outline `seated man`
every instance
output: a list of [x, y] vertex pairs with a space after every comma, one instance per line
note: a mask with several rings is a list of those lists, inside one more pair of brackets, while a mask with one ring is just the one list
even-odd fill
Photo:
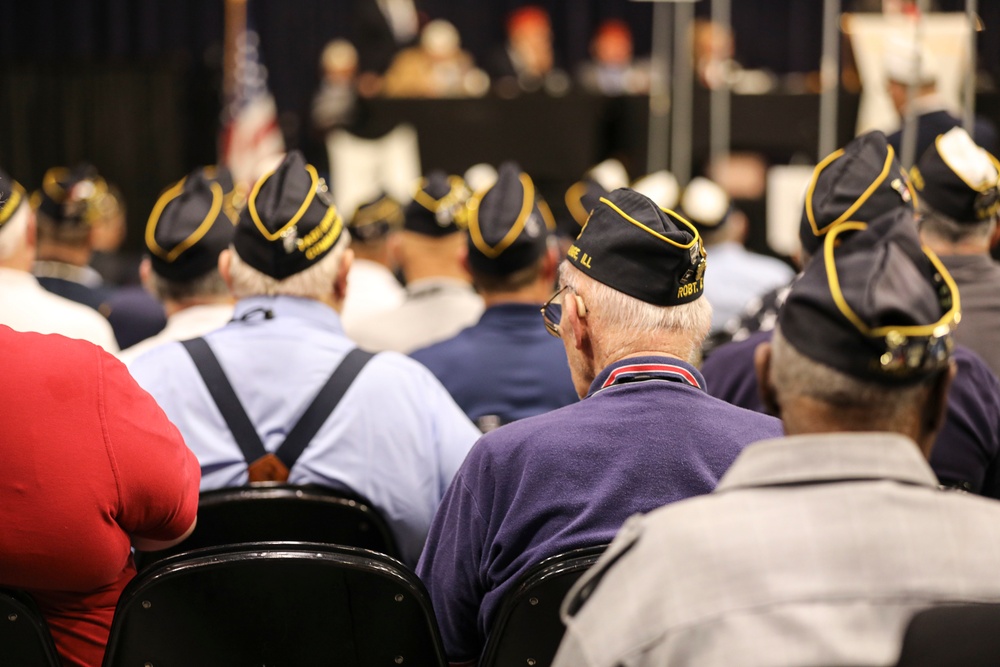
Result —
[[953, 276], [962, 296], [962, 320], [955, 333], [956, 341], [971, 348], [988, 362], [994, 373], [1000, 375], [1000, 267], [989, 254], [999, 240], [1000, 188], [997, 158], [975, 144], [963, 128], [954, 128], [936, 139], [911, 172], [919, 194], [918, 217], [921, 239], [936, 253]]
[[869, 224], [850, 221], [828, 233], [823, 250], [792, 288], [771, 343], [757, 349], [761, 388], [769, 406], [782, 418], [787, 437], [752, 444], [742, 452], [711, 495], [674, 504], [628, 522], [597, 565], [578, 582], [562, 606], [568, 629], [554, 663], [559, 667], [655, 666], [672, 664], [789, 667], [896, 664], [906, 623], [915, 611], [934, 604], [957, 602], [1000, 602], [1000, 503], [940, 488], [927, 460], [943, 418], [947, 388], [954, 374], [950, 351], [960, 301], [954, 283], [937, 258], [922, 251], [910, 212], [897, 210]]
[[92, 344], [59, 336], [21, 333], [0, 325], [0, 362], [4, 379], [0, 386], [0, 430], [3, 434], [4, 482], [0, 486], [0, 586], [26, 590], [37, 602], [46, 619], [62, 661], [68, 667], [98, 667], [102, 661], [115, 607], [123, 588], [136, 573], [130, 549], [157, 550], [177, 544], [194, 529], [198, 500], [198, 462], [155, 401], [135, 383], [121, 363]]
[[184, 340], [202, 335], [225, 325], [232, 318], [233, 300], [218, 270], [218, 257], [230, 244], [238, 213], [233, 207], [233, 184], [227, 169], [200, 168], [165, 191], [154, 207], [147, 224], [145, 238], [148, 254], [139, 267], [144, 285], [163, 305], [168, 317], [166, 329], [123, 351], [118, 358], [128, 364], [146, 351], [168, 342]]
[[[294, 484], [314, 483], [361, 493], [388, 519], [405, 561], [414, 565], [441, 497], [479, 432], [433, 376], [416, 362], [395, 353], [379, 354], [368, 360], [343, 333], [339, 318], [352, 256], [343, 223], [316, 171], [298, 152], [291, 152], [274, 172], [256, 183], [237, 225], [232, 247], [220, 256], [220, 270], [237, 301], [233, 322], [195, 342], [165, 344], [136, 359], [129, 370], [150, 391], [178, 427], [203, 466], [203, 490], [258, 481], [287, 481]], [[235, 400], [216, 400], [219, 386], [232, 388]], [[344, 391], [336, 402], [334, 387]]]
[[564, 350], [559, 341], [548, 335], [538, 315], [554, 284], [558, 257], [550, 236], [555, 226], [545, 203], [537, 196], [532, 180], [513, 163], [504, 163], [499, 169], [497, 182], [470, 201], [469, 239], [466, 265], [487, 308], [479, 322], [450, 339], [417, 351], [411, 355], [434, 373], [467, 414], [484, 432], [524, 417], [535, 416], [577, 401]]
[[562, 264], [558, 291], [546, 305], [546, 324], [563, 340], [576, 390], [583, 400], [548, 413], [515, 422], [483, 436], [469, 454], [442, 502], [417, 569], [431, 596], [449, 660], [459, 662], [477, 659], [502, 600], [525, 571], [545, 558], [576, 548], [606, 544], [630, 514], [710, 491], [745, 444], [782, 433], [777, 419], [731, 406], [708, 395], [693, 363], [710, 324], [711, 308], [703, 297], [704, 250], [696, 229], [632, 190], [620, 188], [601, 200]]

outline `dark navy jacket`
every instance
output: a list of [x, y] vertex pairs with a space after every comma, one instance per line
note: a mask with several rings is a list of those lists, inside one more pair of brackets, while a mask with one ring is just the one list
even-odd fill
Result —
[[[955, 349], [954, 357], [958, 371], [949, 393], [946, 420], [937, 438], [931, 457], [930, 463], [942, 484], [959, 487], [975, 493], [994, 498], [1000, 498], [1000, 382], [983, 359], [960, 344]], [[724, 345], [715, 349], [703, 365], [702, 371], [712, 395], [735, 405], [759, 412], [765, 412], [759, 394], [753, 361], [754, 350], [759, 343], [770, 341], [774, 331], [756, 332], [745, 340]]]
[[417, 568], [429, 590], [450, 661], [458, 662], [478, 657], [503, 597], [526, 570], [543, 559], [576, 548], [609, 543], [628, 516], [693, 496], [711, 492], [744, 445], [783, 434], [779, 420], [724, 403], [706, 394], [702, 377], [694, 367], [671, 357], [633, 357], [612, 364], [597, 376], [586, 399], [547, 414], [518, 421], [483, 436], [470, 452], [441, 502]]
[[484, 430], [494, 421], [494, 426], [541, 414], [577, 401], [563, 343], [546, 332], [538, 306], [523, 304], [501, 304], [487, 308], [478, 323], [465, 329], [452, 338], [414, 352], [411, 356], [431, 370], [466, 414]]

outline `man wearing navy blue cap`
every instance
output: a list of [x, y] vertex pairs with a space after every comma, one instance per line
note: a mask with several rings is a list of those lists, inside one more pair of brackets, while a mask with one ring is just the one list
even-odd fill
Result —
[[512, 162], [500, 166], [496, 183], [473, 198], [469, 205], [469, 235], [467, 264], [476, 289], [483, 297], [487, 307], [479, 322], [450, 339], [417, 351], [410, 355], [432, 370], [467, 414], [484, 432], [524, 417], [538, 415], [578, 400], [561, 343], [548, 335], [537, 313], [554, 285], [558, 257], [550, 236], [555, 225], [544, 202], [537, 197], [532, 179]]
[[544, 558], [576, 548], [606, 544], [629, 515], [710, 491], [746, 443], [781, 434], [778, 420], [731, 406], [708, 395], [694, 363], [710, 323], [711, 308], [703, 297], [705, 256], [699, 233], [692, 225], [630, 189], [618, 189], [600, 200], [560, 268], [559, 288], [544, 308], [546, 326], [563, 341], [577, 393], [583, 400], [546, 414], [517, 421], [485, 435], [471, 451], [444, 498], [436, 516], [417, 570], [430, 592], [448, 656], [453, 663], [477, 659], [501, 602], [523, 572]]
[[963, 128], [955, 128], [937, 137], [911, 171], [918, 194], [919, 225], [922, 240], [938, 254], [955, 279], [963, 298], [963, 319], [956, 331], [956, 341], [972, 349], [986, 360], [994, 372], [1000, 375], [1000, 267], [989, 254], [1000, 238], [997, 219], [1000, 214], [1000, 164], [995, 157], [976, 144]]
[[352, 257], [345, 225], [315, 169], [295, 150], [271, 173], [257, 181], [240, 216], [231, 247], [220, 256], [219, 269], [237, 300], [233, 322], [199, 339], [160, 346], [135, 360], [129, 369], [177, 425], [202, 465], [202, 490], [261, 481], [286, 481], [293, 484], [313, 483], [360, 493], [387, 517], [405, 562], [414, 564], [442, 494], [479, 433], [429, 371], [407, 357], [390, 352], [372, 356], [359, 350], [344, 334], [339, 317]]
[[793, 286], [771, 343], [762, 345], [756, 356], [764, 399], [782, 419], [787, 437], [752, 443], [738, 457], [712, 494], [671, 505], [627, 523], [598, 563], [572, 588], [561, 609], [568, 629], [554, 663], [555, 667], [638, 667], [680, 664], [716, 666], [895, 665], [905, 627], [913, 612], [936, 603], [1000, 602], [1000, 506], [994, 501], [940, 488], [927, 460], [945, 412], [947, 388], [954, 374], [952, 333], [960, 305], [958, 290], [937, 257], [922, 250], [910, 215], [899, 209], [871, 223], [848, 221], [828, 232], [821, 251]]
[[[821, 252], [826, 235], [841, 224], [852, 221], [869, 221], [891, 212], [902, 210], [916, 227], [913, 215], [916, 192], [883, 134], [877, 131], [860, 136], [822, 161], [814, 171], [803, 209], [799, 235], [807, 262], [813, 261]], [[953, 355], [959, 371], [949, 396], [949, 409], [930, 463], [943, 484], [994, 497], [1000, 497], [1000, 475], [996, 463], [1000, 454], [1000, 383], [983, 358], [959, 344]], [[764, 319], [761, 330], [713, 350], [703, 364], [702, 370], [712, 394], [734, 404], [754, 410], [765, 411], [757, 386], [758, 381], [753, 363], [754, 350], [760, 343], [769, 341], [781, 309]]]
[[236, 194], [231, 177], [225, 168], [206, 167], [198, 169], [163, 192], [151, 213], [146, 227], [145, 240], [149, 256], [143, 260], [140, 270], [144, 285], [163, 304], [169, 321], [163, 331], [132, 346], [117, 356], [127, 365], [145, 352], [167, 342], [184, 340], [197, 337], [224, 326], [232, 317], [233, 302], [227, 286], [218, 270], [218, 257], [231, 243], [238, 214], [234, 202]]

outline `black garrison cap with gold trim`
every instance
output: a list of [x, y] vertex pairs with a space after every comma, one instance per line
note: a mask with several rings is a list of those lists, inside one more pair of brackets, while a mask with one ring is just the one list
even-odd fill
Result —
[[404, 230], [432, 237], [440, 237], [462, 231], [466, 228], [467, 204], [470, 194], [462, 178], [448, 175], [442, 171], [436, 169], [420, 180], [412, 200], [405, 208]]
[[42, 189], [32, 194], [31, 203], [38, 213], [57, 225], [90, 225], [101, 216], [103, 201], [110, 195], [107, 183], [100, 175], [94, 166], [87, 164], [81, 164], [71, 169], [64, 167], [55, 167], [48, 169], [43, 177]]
[[793, 286], [777, 320], [783, 335], [801, 354], [853, 377], [882, 384], [914, 384], [947, 366], [953, 346], [952, 332], [960, 317], [959, 293], [951, 277], [932, 251], [921, 247], [910, 210], [899, 208], [871, 222], [844, 222], [825, 236], [823, 246]]
[[26, 203], [27, 196], [25, 191], [21, 185], [11, 178], [4, 172], [0, 169], [0, 229], [12, 218], [14, 214], [20, 207]]
[[884, 134], [880, 131], [872, 131], [855, 138], [843, 148], [827, 156], [815, 169], [808, 187], [800, 228], [800, 239], [803, 249], [811, 255], [821, 249], [823, 236], [835, 226], [846, 221], [868, 221], [901, 207], [913, 211], [916, 196], [908, 177], [900, 165]]
[[402, 228], [404, 218], [403, 209], [400, 203], [382, 191], [377, 197], [359, 205], [348, 223], [348, 228], [353, 239], [362, 243], [375, 241], [384, 238], [392, 231]]
[[966, 131], [959, 127], [937, 137], [918, 162], [911, 170], [912, 181], [920, 196], [920, 210], [931, 209], [959, 223], [974, 223], [986, 221], [996, 217], [1000, 208], [1000, 193], [997, 188], [1000, 175], [1000, 164], [994, 156], [975, 144]]
[[309, 268], [324, 257], [334, 246], [343, 232], [343, 222], [332, 201], [325, 182], [312, 165], [307, 164], [301, 152], [296, 150], [289, 153], [275, 171], [260, 178], [250, 192], [246, 208], [241, 214], [235, 232], [234, 249], [247, 264], [268, 276], [281, 280]]
[[620, 188], [600, 200], [580, 234], [567, 253], [567, 259], [577, 268], [599, 282], [638, 299], [659, 306], [677, 305], [697, 300], [704, 291], [705, 252], [699, 232], [691, 223], [673, 212], [659, 207], [647, 197], [627, 188]]
[[496, 275], [507, 275], [534, 263], [546, 253], [548, 233], [554, 231], [555, 223], [546, 205], [537, 195], [532, 179], [513, 162], [506, 162], [499, 167], [497, 180], [494, 185], [473, 197], [469, 204], [469, 265], [474, 272]]
[[200, 168], [166, 190], [157, 201], [147, 222], [145, 240], [153, 270], [168, 280], [181, 281], [193, 280], [208, 273], [217, 266], [219, 254], [231, 244], [234, 233], [233, 223], [225, 210], [226, 193], [222, 182], [205, 177], [217, 173]]

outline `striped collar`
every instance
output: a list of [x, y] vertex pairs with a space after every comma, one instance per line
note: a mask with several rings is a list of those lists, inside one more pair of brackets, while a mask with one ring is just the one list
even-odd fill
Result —
[[646, 356], [642, 357], [631, 357], [614, 362], [600, 372], [591, 385], [588, 397], [613, 386], [654, 380], [676, 382], [704, 390], [705, 382], [699, 371], [688, 363], [673, 357]]

